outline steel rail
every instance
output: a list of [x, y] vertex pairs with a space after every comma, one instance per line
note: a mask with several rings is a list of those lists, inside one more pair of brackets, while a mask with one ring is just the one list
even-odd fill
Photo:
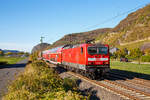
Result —
[[134, 91], [137, 93], [138, 93], [142, 94], [146, 96], [150, 96], [150, 93], [144, 92], [140, 90], [133, 88], [127, 86], [121, 83], [113, 82], [115, 81], [103, 80], [112, 84], [114, 84], [118, 86], [122, 87], [129, 90]]
[[[124, 79], [129, 82], [136, 83], [134, 84], [144, 85], [142, 86], [150, 88], [150, 81], [142, 79], [137, 78], [131, 79], [133, 80], [128, 79], [122, 75], [121, 75], [117, 73], [111, 73], [110, 76], [112, 75], [112, 76]], [[148, 83], [149, 83], [149, 84], [148, 85]]]
[[134, 80], [133, 78], [133, 80], [127, 79], [124, 77], [113, 74], [110, 74], [111, 77], [120, 78], [118, 79], [123, 79], [127, 82], [131, 83], [132, 84], [140, 85], [147, 88], [150, 88], [150, 85], [144, 83], [140, 81], [140, 83], [138, 80]]
[[134, 100], [141, 100], [141, 99], [135, 96], [129, 94], [125, 92], [115, 89], [112, 87], [100, 82], [93, 80], [90, 79], [81, 75], [71, 72], [68, 72], [68, 74], [72, 75], [79, 78], [91, 83], [92, 84], [93, 84], [97, 86], [102, 87], [109, 90], [121, 95], [122, 95], [122, 97]]

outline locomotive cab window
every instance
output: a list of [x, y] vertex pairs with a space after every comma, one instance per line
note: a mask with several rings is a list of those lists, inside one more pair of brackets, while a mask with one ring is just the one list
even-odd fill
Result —
[[108, 54], [108, 48], [106, 47], [98, 47], [98, 54]]
[[95, 47], [88, 47], [88, 53], [91, 54], [97, 54], [97, 48]]
[[83, 54], [83, 47], [81, 47], [81, 54]]

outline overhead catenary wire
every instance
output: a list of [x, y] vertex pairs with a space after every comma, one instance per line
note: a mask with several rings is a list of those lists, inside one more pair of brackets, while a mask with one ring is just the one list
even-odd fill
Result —
[[90, 29], [98, 27], [98, 26], [109, 22], [123, 15], [130, 13], [135, 10], [147, 5], [148, 4], [150, 3], [145, 3], [147, 4], [143, 4], [129, 10], [124, 12], [112, 17], [101, 22], [91, 26], [84, 28], [85, 29]]
[[[97, 27], [101, 25], [109, 22], [123, 15], [131, 13], [131, 12], [140, 8], [147, 5], [148, 4], [150, 3], [145, 3], [147, 4], [143, 4], [129, 10], [116, 15], [117, 16], [114, 16], [101, 22], [94, 25], [92, 25], [88, 27], [85, 26], [81, 28], [85, 30], [86, 29], [87, 30], [88, 29], [89, 30]], [[48, 42], [47, 40], [46, 42]], [[71, 37], [71, 36], [70, 35], [70, 37]]]

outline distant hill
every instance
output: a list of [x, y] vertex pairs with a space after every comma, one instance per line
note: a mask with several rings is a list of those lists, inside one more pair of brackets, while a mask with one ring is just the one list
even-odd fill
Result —
[[150, 48], [150, 42], [148, 43], [144, 43], [141, 47], [140, 49], [143, 51]]
[[83, 43], [87, 40], [91, 39], [95, 39], [98, 35], [99, 37], [99, 34], [102, 34], [107, 33], [111, 31], [111, 28], [102, 28], [104, 29], [99, 29], [87, 32], [78, 33], [74, 33], [66, 35], [64, 37], [57, 41], [52, 44], [50, 48], [59, 46], [70, 43], [75, 44]]
[[50, 46], [50, 44], [46, 43], [41, 43], [33, 47], [32, 51], [31, 52], [33, 53], [37, 51], [42, 51], [46, 49], [46, 48]]
[[51, 48], [66, 44], [71, 42], [72, 44], [76, 44], [85, 42], [85, 40], [91, 39], [95, 39], [95, 42], [100, 42], [108, 44], [113, 47], [114, 46], [121, 48], [125, 47], [130, 48], [137, 48], [141, 47], [146, 43], [150, 43], [150, 4], [146, 6], [145, 7], [138, 10], [130, 14], [115, 27], [111, 29], [112, 28], [109, 28], [99, 29], [87, 32], [77, 33], [70, 34], [66, 35], [62, 38], [51, 45], [49, 48]]
[[15, 53], [19, 53], [21, 51], [15, 50], [3, 50], [4, 53], [10, 52]]
[[10, 52], [15, 53], [19, 53], [21, 51], [17, 50], [4, 50], [0, 49], [0, 51], [4, 51], [2, 52], [6, 53]]

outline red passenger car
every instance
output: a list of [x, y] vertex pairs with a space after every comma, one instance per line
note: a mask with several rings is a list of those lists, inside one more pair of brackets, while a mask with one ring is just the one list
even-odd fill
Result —
[[44, 59], [45, 60], [49, 60], [49, 50], [46, 50], [42, 52], [42, 56]]
[[44, 51], [42, 53], [43, 56], [42, 56], [44, 60], [48, 61], [54, 64], [61, 64], [62, 60], [62, 51], [61, 53], [62, 49], [62, 46], [55, 48]]

